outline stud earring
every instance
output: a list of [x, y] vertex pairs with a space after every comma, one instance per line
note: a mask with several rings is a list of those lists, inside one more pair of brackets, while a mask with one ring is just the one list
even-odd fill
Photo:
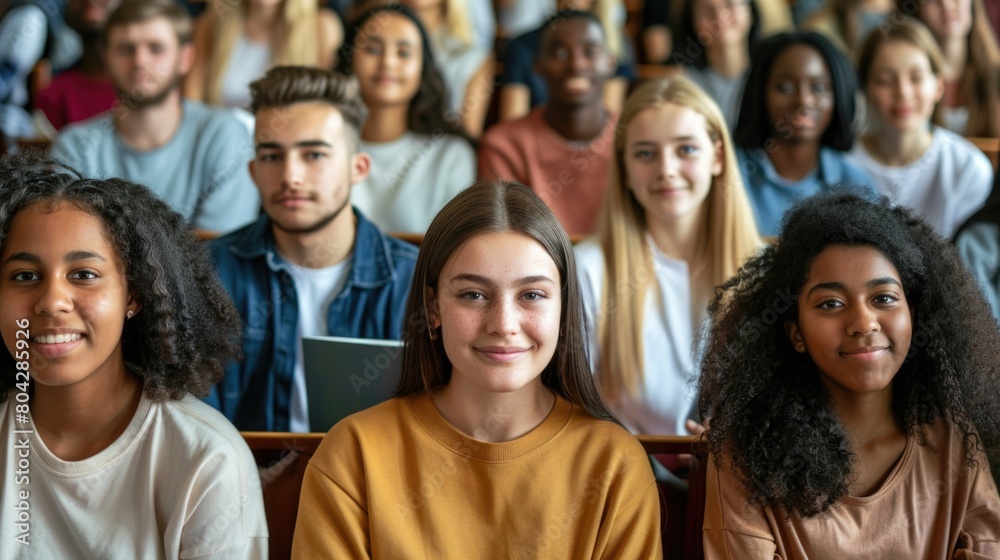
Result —
[[133, 317], [134, 313], [134, 311], [132, 310], [128, 310], [127, 314], [127, 318], [130, 319]]

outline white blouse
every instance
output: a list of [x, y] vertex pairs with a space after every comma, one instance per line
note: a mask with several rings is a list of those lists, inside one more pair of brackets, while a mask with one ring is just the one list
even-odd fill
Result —
[[[628, 429], [637, 434], [676, 435], [687, 434], [684, 423], [694, 412], [698, 376], [700, 372], [697, 344], [696, 327], [704, 322], [707, 309], [692, 317], [692, 293], [687, 262], [664, 256], [649, 239], [653, 260], [653, 280], [646, 298], [646, 311], [643, 318], [643, 383], [637, 396], [630, 396], [625, 390], [617, 402], [608, 402], [609, 407]], [[589, 239], [575, 246], [586, 315], [588, 317], [593, 357], [598, 355], [597, 329], [605, 271], [604, 256], [597, 239]]]

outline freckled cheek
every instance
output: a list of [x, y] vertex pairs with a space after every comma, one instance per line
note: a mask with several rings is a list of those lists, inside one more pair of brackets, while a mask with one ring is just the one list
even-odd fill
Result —
[[446, 308], [442, 310], [441, 318], [442, 324], [442, 332], [449, 336], [456, 336], [459, 338], [470, 340], [474, 339], [480, 331], [484, 329], [485, 313], [480, 310], [450, 310]]
[[542, 344], [548, 343], [555, 344], [558, 339], [558, 335], [560, 326], [560, 310], [557, 306], [555, 309], [547, 311], [543, 313], [528, 315], [523, 322], [523, 327], [537, 343]]

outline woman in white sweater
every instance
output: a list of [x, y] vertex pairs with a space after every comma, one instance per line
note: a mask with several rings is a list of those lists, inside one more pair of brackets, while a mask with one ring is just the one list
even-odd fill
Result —
[[944, 92], [944, 83], [941, 73], [943, 61], [941, 53], [928, 29], [916, 19], [905, 18], [899, 24], [873, 31], [862, 46], [859, 61], [859, 72], [866, 94], [872, 120], [871, 130], [852, 149], [849, 159], [872, 176], [879, 190], [920, 213], [940, 235], [951, 239], [959, 226], [981, 206], [989, 194], [993, 178], [992, 165], [977, 147], [954, 132], [930, 124]]
[[225, 417], [200, 400], [221, 377], [224, 365], [239, 353], [240, 323], [202, 244], [192, 234], [184, 219], [146, 188], [123, 180], [89, 180], [36, 156], [8, 156], [0, 160], [0, 254], [0, 331], [6, 349], [0, 351], [0, 478], [0, 558], [267, 558], [268, 534], [260, 481], [249, 447]]

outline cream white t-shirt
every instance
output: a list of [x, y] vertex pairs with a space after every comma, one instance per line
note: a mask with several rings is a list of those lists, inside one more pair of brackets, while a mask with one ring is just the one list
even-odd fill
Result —
[[[37, 433], [16, 433], [32, 427], [16, 421], [14, 391], [0, 407], [0, 558], [61, 559], [171, 559], [186, 558], [247, 559], [268, 558], [268, 532], [259, 477], [253, 456], [240, 434], [223, 415], [190, 394], [177, 401], [155, 403], [143, 397], [126, 431], [106, 449], [82, 461], [63, 461], [51, 453]], [[22, 516], [16, 508], [22, 500], [27, 506], [27, 538], [13, 520]], [[18, 468], [21, 458], [27, 461], [27, 468]], [[30, 544], [20, 544], [19, 536]]]
[[222, 101], [224, 106], [245, 109], [249, 108], [252, 100], [249, 87], [252, 82], [263, 76], [272, 64], [272, 50], [269, 44], [251, 41], [246, 35], [241, 35], [233, 47], [229, 62], [226, 67], [222, 83]]
[[[705, 312], [693, 313], [691, 286], [687, 262], [668, 257], [658, 250], [653, 242], [649, 244], [653, 253], [653, 279], [645, 299], [646, 310], [643, 320], [643, 351], [644, 369], [643, 384], [637, 396], [630, 396], [624, 390], [618, 402], [609, 401], [608, 405], [621, 422], [635, 434], [678, 435], [687, 434], [685, 423], [692, 411], [696, 394], [695, 381], [699, 372], [697, 365], [696, 326], [704, 321]], [[575, 249], [586, 315], [589, 323], [593, 356], [598, 356], [597, 330], [600, 314], [614, 311], [602, 310], [601, 295], [605, 280], [605, 257], [598, 242], [591, 239], [578, 244]]]
[[856, 141], [847, 159], [868, 173], [874, 179], [877, 189], [900, 203], [916, 210], [940, 235], [950, 239], [959, 227], [984, 203], [992, 188], [993, 178], [993, 168], [988, 158], [976, 146], [952, 131], [935, 126], [930, 146], [918, 160], [906, 166], [896, 167], [886, 166], [874, 160], [865, 148], [862, 141]]
[[327, 311], [335, 298], [340, 294], [347, 282], [354, 256], [350, 255], [342, 261], [330, 267], [315, 269], [307, 268], [287, 263], [295, 286], [299, 316], [296, 354], [290, 411], [290, 432], [310, 432], [304, 368], [302, 340], [304, 336], [327, 336], [329, 332], [327, 321]]
[[476, 155], [469, 143], [458, 137], [439, 132], [429, 136], [407, 132], [398, 139], [383, 143], [361, 142], [360, 150], [370, 155], [372, 160], [371, 171], [367, 179], [352, 188], [351, 203], [383, 230], [390, 232], [424, 233], [437, 212], [459, 192], [472, 184], [476, 178]]

